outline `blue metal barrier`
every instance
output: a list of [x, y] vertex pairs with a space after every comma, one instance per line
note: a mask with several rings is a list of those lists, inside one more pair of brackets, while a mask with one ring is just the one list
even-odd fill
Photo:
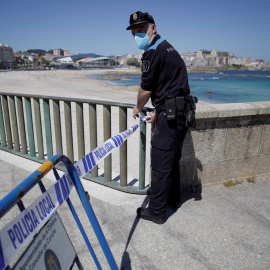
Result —
[[[74, 167], [71, 161], [65, 156], [61, 154], [57, 154], [52, 157], [29, 176], [21, 183], [8, 194], [0, 201], [0, 218], [2, 218], [13, 206], [17, 204], [21, 212], [25, 210], [22, 200], [23, 196], [29, 191], [38, 183], [42, 193], [47, 192], [41, 180], [52, 169], [55, 175], [57, 182], [60, 178], [55, 168], [55, 165], [60, 162], [62, 162], [66, 168], [72, 182], [75, 187], [85, 211], [104, 253], [105, 256], [111, 269], [118, 269], [115, 261], [104, 235], [97, 219], [83, 187]], [[91, 245], [82, 225], [76, 212], [69, 197], [67, 197], [66, 201], [73, 215], [79, 229], [98, 269], [102, 269]], [[77, 256], [75, 263], [76, 262], [79, 269], [83, 269]], [[8, 265], [5, 269], [9, 269]]]

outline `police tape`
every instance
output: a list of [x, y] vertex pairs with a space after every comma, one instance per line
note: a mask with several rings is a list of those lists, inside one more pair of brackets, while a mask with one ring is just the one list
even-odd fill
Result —
[[100, 161], [104, 159], [123, 143], [131, 134], [135, 132], [138, 127], [146, 120], [150, 119], [150, 116], [143, 117], [141, 115], [139, 124], [136, 124], [127, 130], [116, 135], [112, 137], [106, 141], [100, 146], [96, 148], [80, 160], [74, 164], [76, 170], [79, 177], [83, 177], [84, 176], [94, 168]]
[[[13, 259], [33, 238], [51, 217], [59, 207], [68, 197], [71, 191], [74, 186], [68, 172], [65, 172], [63, 176], [52, 186], [38, 198], [33, 202], [15, 218], [6, 225], [0, 232], [0, 270], [5, 269], [10, 264]], [[79, 177], [83, 177], [93, 169], [98, 163], [104, 159], [122, 144], [130, 135], [134, 133], [137, 129], [144, 121], [149, 119], [149, 116], [144, 117], [140, 116], [139, 123], [134, 125], [129, 129], [114, 136], [106, 141], [100, 146], [94, 149], [80, 160], [74, 164], [74, 166]]]

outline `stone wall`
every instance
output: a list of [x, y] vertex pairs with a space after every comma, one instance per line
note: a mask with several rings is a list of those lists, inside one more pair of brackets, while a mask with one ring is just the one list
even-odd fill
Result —
[[270, 102], [255, 102], [253, 103], [215, 104], [208, 105], [199, 104], [196, 111], [197, 121], [197, 129], [189, 131], [184, 143], [181, 163], [181, 180], [183, 188], [192, 185], [202, 185], [241, 179], [246, 181], [249, 177], [255, 179], [269, 178], [270, 174]]

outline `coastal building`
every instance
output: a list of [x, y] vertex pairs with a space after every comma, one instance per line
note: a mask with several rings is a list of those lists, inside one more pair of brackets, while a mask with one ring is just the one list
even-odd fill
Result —
[[70, 56], [68, 57], [63, 57], [56, 60], [58, 62], [62, 64], [73, 64], [74, 63]]
[[84, 67], [85, 68], [98, 68], [113, 67], [115, 64], [115, 60], [113, 58], [107, 57], [96, 57], [91, 59], [79, 62], [80, 66]]
[[179, 53], [181, 57], [184, 61], [186, 66], [189, 67], [193, 65], [193, 62], [196, 58], [197, 53], [191, 52], [185, 53], [187, 52], [179, 52]]
[[43, 56], [47, 61], [51, 62], [55, 56], [51, 54], [48, 53]]
[[[210, 51], [206, 50], [199, 50], [194, 54], [196, 54], [195, 58], [188, 58], [184, 53], [182, 56], [187, 66], [208, 67], [215, 67], [228, 66], [230, 63], [230, 59], [235, 56], [231, 53], [225, 52], [219, 52], [218, 50], [214, 49]], [[185, 58], [191, 60], [189, 61], [185, 60]]]
[[14, 63], [21, 65], [23, 63], [23, 59], [24, 55], [22, 54], [15, 54], [14, 57]]
[[133, 57], [133, 55], [131, 54], [124, 54], [126, 55], [120, 56], [118, 58], [119, 63], [121, 66], [125, 66], [127, 63], [128, 59], [132, 59]]
[[53, 55], [56, 56], [60, 56], [61, 54], [60, 49], [54, 49], [53, 51]]
[[77, 61], [76, 63], [80, 64], [78, 65], [81, 66], [86, 66], [88, 61], [92, 59], [94, 59], [94, 57], [88, 57]]
[[203, 51], [202, 50], [198, 50], [196, 56], [196, 58], [200, 58], [199, 59], [203, 58]]
[[142, 54], [143, 53], [136, 53], [138, 54], [134, 54], [132, 58], [137, 59], [138, 62], [141, 62]]
[[214, 49], [215, 50], [211, 50], [211, 56], [213, 57], [217, 57], [218, 55], [218, 51]]
[[249, 60], [248, 62], [247, 60], [246, 66], [248, 66], [256, 68], [261, 68], [264, 64], [263, 60], [256, 60], [252, 61], [254, 60]]
[[5, 45], [0, 43], [0, 68], [8, 69], [12, 69], [14, 65], [14, 55], [13, 50], [9, 45]]
[[72, 55], [70, 51], [71, 50], [64, 50], [64, 56], [71, 56]]
[[206, 59], [201, 58], [197, 58], [192, 61], [192, 66], [199, 67], [206, 67], [208, 62]]
[[25, 61], [33, 63], [33, 62], [37, 61], [38, 57], [38, 55], [33, 53], [29, 54], [24, 55], [24, 59]]
[[246, 63], [246, 58], [237, 57], [233, 57], [229, 59], [229, 65], [245, 65]]

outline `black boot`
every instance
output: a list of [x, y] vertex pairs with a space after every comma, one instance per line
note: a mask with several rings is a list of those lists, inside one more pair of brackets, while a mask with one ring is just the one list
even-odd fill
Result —
[[149, 209], [150, 208], [143, 208], [139, 207], [137, 210], [137, 216], [143, 219], [152, 221], [153, 222], [157, 224], [163, 224], [166, 220], [165, 215], [163, 216], [158, 216], [150, 214]]

